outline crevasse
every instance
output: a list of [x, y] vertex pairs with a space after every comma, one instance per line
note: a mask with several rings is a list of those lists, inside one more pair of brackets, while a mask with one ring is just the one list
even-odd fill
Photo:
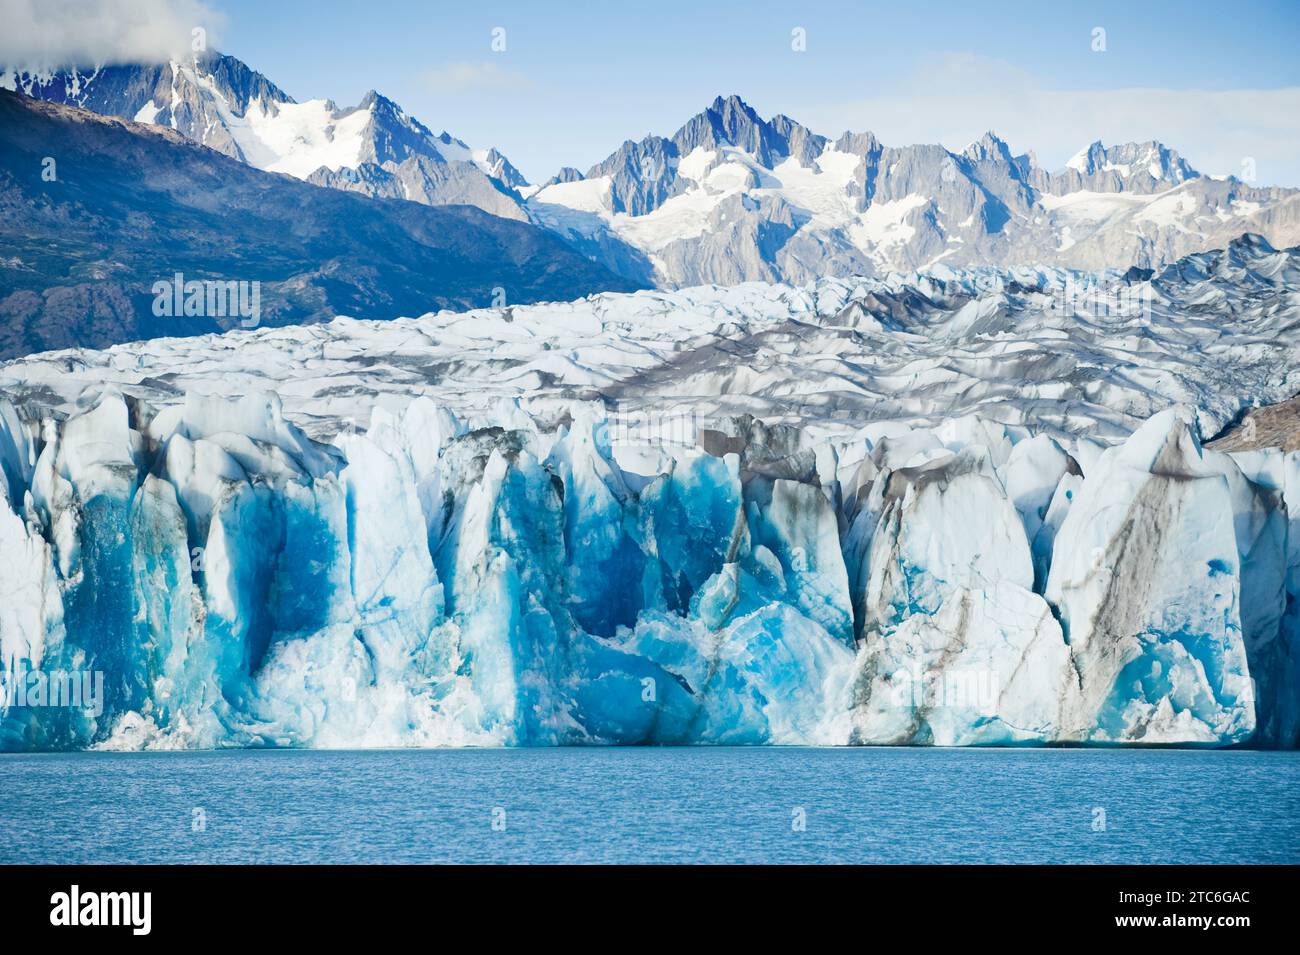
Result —
[[0, 401], [0, 672], [10, 690], [24, 673], [98, 671], [105, 681], [101, 708], [0, 704], [0, 749], [633, 744], [898, 744], [1169, 743], [1295, 746], [1300, 735], [1300, 519], [1300, 453], [1222, 454], [1200, 446], [1193, 414], [1175, 408], [1152, 417], [1125, 442], [1098, 454], [972, 417], [885, 438], [856, 451], [746, 418], [721, 422], [649, 475], [621, 464], [599, 405], [571, 402], [559, 426], [542, 426], [518, 409], [472, 426], [422, 397], [399, 415], [377, 408], [367, 430], [317, 444], [286, 419], [271, 394], [230, 401], [192, 395], [160, 410], [110, 392], [70, 418], [28, 417]]

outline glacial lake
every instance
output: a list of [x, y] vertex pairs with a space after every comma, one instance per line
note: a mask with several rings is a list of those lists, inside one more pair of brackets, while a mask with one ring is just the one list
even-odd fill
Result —
[[0, 863], [385, 863], [598, 863], [1300, 863], [1300, 753], [1202, 750], [710, 748], [706, 747], [383, 751], [249, 751], [0, 755]]

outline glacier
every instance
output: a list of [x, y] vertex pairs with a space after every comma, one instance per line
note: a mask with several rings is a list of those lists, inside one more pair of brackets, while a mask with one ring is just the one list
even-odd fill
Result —
[[1289, 518], [1300, 491], [1300, 453], [1252, 452], [1243, 459], [1203, 447], [1188, 409], [1162, 411], [1085, 469], [1048, 436], [1021, 437], [986, 422], [920, 452], [909, 441], [882, 441], [846, 475], [835, 453], [812, 455], [803, 434], [739, 417], [711, 435], [731, 451], [678, 450], [663, 474], [639, 475], [620, 466], [598, 406], [573, 404], [570, 422], [548, 432], [526, 422], [474, 429], [423, 397], [398, 417], [378, 408], [368, 430], [319, 445], [286, 420], [274, 394], [228, 400], [194, 396], [157, 413], [112, 392], [78, 415], [34, 428], [4, 404], [1, 644], [6, 673], [96, 670], [106, 674], [102, 714], [66, 707], [6, 706], [1, 738], [6, 748], [764, 743], [843, 744], [1184, 743], [1294, 746], [1300, 733], [1300, 525]]
[[1294, 747], [1300, 742], [1300, 452], [1268, 448], [1224, 453], [1204, 442], [1253, 400], [1277, 401], [1298, 391], [1296, 255], [1253, 242], [1187, 260], [1144, 283], [1153, 303], [1142, 319], [1061, 314], [1055, 294], [1068, 274], [1024, 271], [991, 285], [978, 273], [628, 295], [385, 323], [351, 322], [29, 356], [0, 367], [0, 684], [10, 688], [25, 673], [102, 672], [102, 708], [20, 705], [0, 697], [0, 748], [9, 750], [617, 744], [1184, 745]]

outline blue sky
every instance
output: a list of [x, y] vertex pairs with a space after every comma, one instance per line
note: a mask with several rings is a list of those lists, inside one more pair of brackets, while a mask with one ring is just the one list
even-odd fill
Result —
[[[475, 146], [497, 145], [530, 179], [546, 178], [563, 164], [585, 169], [629, 138], [670, 133], [719, 94], [738, 92], [765, 117], [781, 111], [825, 134], [870, 129], [887, 143], [936, 142], [958, 149], [991, 127], [1019, 151], [1033, 150], [1052, 169], [1093, 140], [1161, 139], [1206, 173], [1241, 175], [1245, 159], [1253, 160], [1258, 184], [1300, 185], [1300, 2], [1275, 2], [965, 3], [783, 2], [430, 2], [375, 0], [362, 4], [315, 0], [153, 0], [211, 9], [215, 44], [260, 70], [297, 99], [326, 97], [350, 106], [375, 87], [437, 131], [445, 129]], [[791, 50], [791, 30], [806, 30], [806, 52]], [[493, 27], [505, 27], [505, 52], [491, 50]], [[1093, 51], [1096, 27], [1105, 29], [1105, 52]]]

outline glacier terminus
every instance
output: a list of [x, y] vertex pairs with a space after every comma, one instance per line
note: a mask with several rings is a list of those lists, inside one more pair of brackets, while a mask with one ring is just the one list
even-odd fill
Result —
[[[575, 302], [440, 313], [389, 322], [349, 321], [38, 354], [0, 365], [0, 675], [0, 747], [9, 750], [653, 744], [1175, 744], [1295, 747], [1300, 728], [1300, 452], [1269, 448], [1221, 451], [1209, 440], [1253, 403], [1281, 402], [1300, 391], [1300, 256], [1248, 235], [1223, 250], [1187, 256], [1156, 274], [973, 270], [591, 296]], [[15, 705], [15, 685], [33, 674], [102, 674], [99, 707]], [[1067, 291], [1089, 281], [1141, 294], [1142, 315], [1081, 309]]]

